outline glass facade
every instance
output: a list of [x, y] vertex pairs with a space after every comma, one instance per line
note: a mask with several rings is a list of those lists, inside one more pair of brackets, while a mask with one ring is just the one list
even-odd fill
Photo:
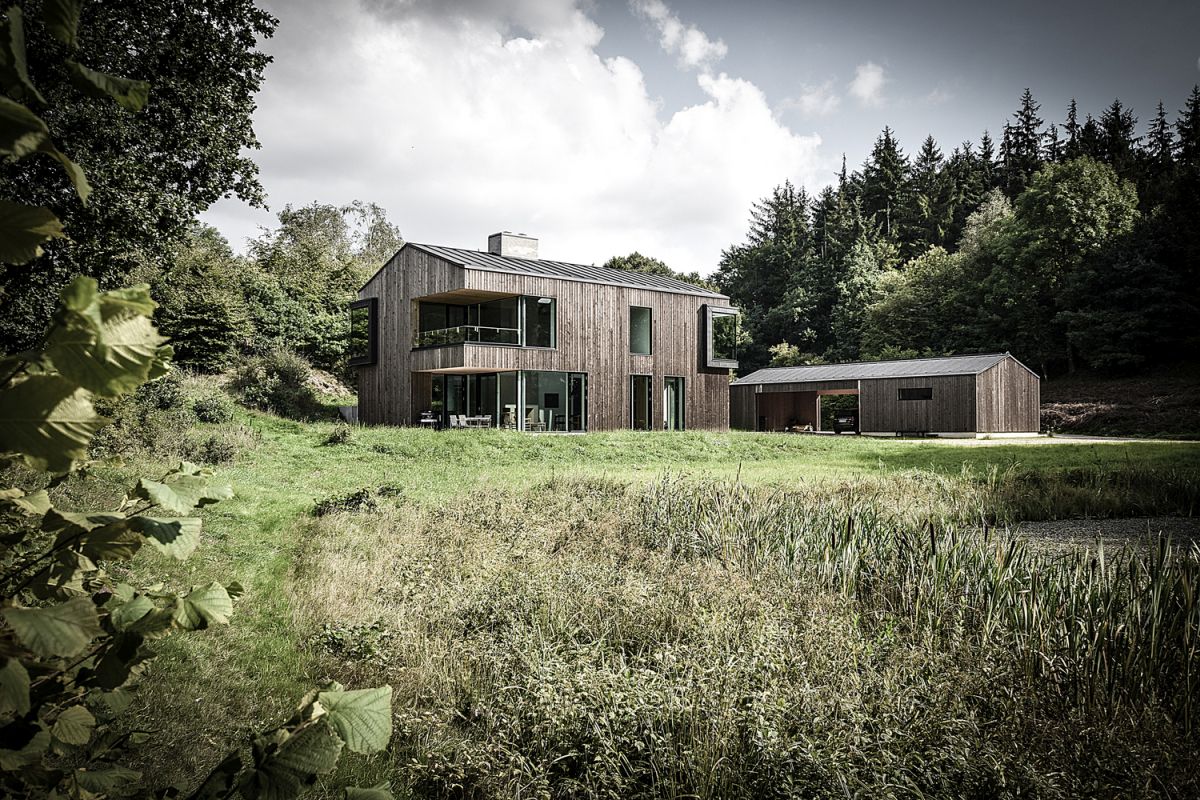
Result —
[[413, 348], [432, 347], [469, 343], [556, 348], [556, 299], [543, 297], [514, 297], [491, 300], [479, 304], [460, 305], [437, 302], [417, 301]]
[[513, 430], [556, 432], [583, 432], [587, 430], [587, 374], [550, 371], [522, 371], [463, 375], [450, 374], [433, 376], [429, 409], [444, 427], [498, 427]]

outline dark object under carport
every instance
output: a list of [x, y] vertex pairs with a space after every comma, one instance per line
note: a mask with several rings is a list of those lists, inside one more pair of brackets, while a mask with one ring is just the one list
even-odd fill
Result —
[[858, 428], [863, 434], [890, 435], [899, 433], [919, 435], [964, 436], [1037, 433], [1039, 427], [1040, 381], [1037, 375], [1007, 353], [794, 367], [765, 368], [731, 383], [731, 427], [746, 430], [783, 430], [797, 423], [820, 429], [820, 397], [830, 395], [853, 394], [859, 396]]

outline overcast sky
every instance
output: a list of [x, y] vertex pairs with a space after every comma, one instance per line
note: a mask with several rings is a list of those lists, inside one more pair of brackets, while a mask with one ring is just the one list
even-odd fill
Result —
[[255, 127], [263, 147], [255, 153], [271, 212], [224, 200], [204, 215], [240, 249], [287, 204], [376, 202], [410, 241], [485, 249], [487, 234], [506, 229], [539, 237], [542, 257], [593, 264], [635, 250], [664, 259], [675, 269], [712, 272], [723, 248], [743, 239], [749, 205], [787, 178], [814, 191], [831, 182], [845, 152], [852, 169], [862, 163], [882, 126], [891, 124], [909, 154], [931, 133], [946, 151], [989, 128], [996, 138], [1024, 88], [1031, 87], [1047, 122], [1061, 121], [1070, 97], [1097, 116], [1116, 96], [1134, 108], [1141, 134], [1161, 98], [1173, 118], [1200, 75], [1200, 1], [970, 3], [966, 0], [667, 2], [663, 0], [274, 0], [264, 4], [281, 22], [264, 49], [274, 57], [258, 100]]

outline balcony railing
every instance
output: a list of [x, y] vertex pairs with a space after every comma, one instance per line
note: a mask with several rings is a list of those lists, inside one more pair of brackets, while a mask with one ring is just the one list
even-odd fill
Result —
[[415, 336], [414, 347], [429, 347], [467, 343], [477, 343], [507, 345], [520, 345], [520, 331], [516, 328], [505, 328], [471, 325], [462, 325], [454, 327], [421, 332]]

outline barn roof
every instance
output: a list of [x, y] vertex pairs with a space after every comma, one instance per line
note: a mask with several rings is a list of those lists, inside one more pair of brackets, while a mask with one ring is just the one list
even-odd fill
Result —
[[898, 360], [771, 368], [760, 369], [733, 382], [732, 385], [750, 385], [784, 383], [799, 383], [819, 381], [860, 380], [885, 378], [969, 375], [978, 374], [1011, 356], [1007, 353], [998, 353]]
[[538, 259], [530, 259], [501, 256], [481, 251], [415, 243], [406, 244], [466, 268], [512, 274], [522, 274], [683, 294], [700, 295], [717, 299], [728, 300], [725, 295], [669, 277], [626, 270]]

